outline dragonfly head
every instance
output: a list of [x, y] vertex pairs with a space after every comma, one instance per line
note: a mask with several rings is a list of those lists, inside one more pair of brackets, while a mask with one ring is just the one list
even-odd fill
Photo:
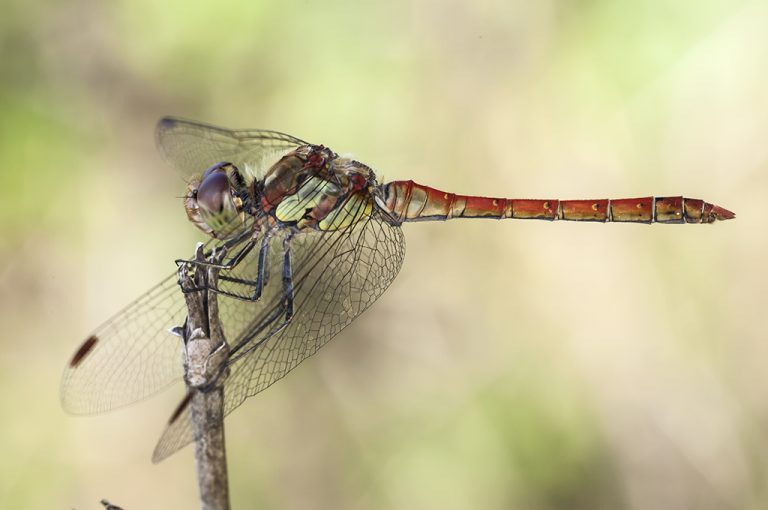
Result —
[[190, 182], [185, 200], [185, 208], [189, 219], [199, 228], [213, 237], [219, 239], [226, 239], [238, 234], [244, 224], [243, 201], [238, 195], [241, 182], [239, 171], [233, 164], [226, 162], [220, 162], [207, 169], [200, 178]]

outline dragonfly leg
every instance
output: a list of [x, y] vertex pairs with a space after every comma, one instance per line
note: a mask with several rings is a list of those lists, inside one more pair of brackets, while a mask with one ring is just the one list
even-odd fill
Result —
[[[242, 339], [230, 350], [228, 366], [258, 348], [286, 327], [290, 322], [294, 313], [293, 275], [290, 251], [290, 242], [293, 235], [288, 235], [283, 242], [283, 267], [282, 271], [283, 287], [283, 295], [282, 299], [269, 316], [255, 325], [242, 335]], [[279, 324], [272, 326], [281, 316], [282, 320]], [[252, 342], [255, 337], [258, 341]], [[268, 329], [267, 333], [261, 333]]]
[[[210, 267], [223, 270], [231, 270], [241, 261], [254, 246], [254, 242], [251, 231], [245, 231], [237, 236], [212, 249], [207, 251], [204, 255], [206, 260], [201, 260], [200, 258], [190, 259], [179, 259], [175, 260], [176, 265], [189, 264], [193, 264], [199, 267]], [[227, 263], [215, 262], [211, 262], [207, 260], [213, 256], [215, 252], [223, 251], [225, 255], [221, 257], [221, 261], [231, 249], [241, 244], [245, 244]]]
[[213, 289], [214, 291], [224, 295], [248, 301], [257, 301], [261, 298], [263, 290], [267, 283], [268, 277], [269, 245], [272, 235], [265, 235], [262, 239], [258, 257], [256, 279], [240, 278], [226, 274], [219, 274], [219, 280], [248, 287], [253, 287], [253, 292], [250, 296], [243, 293], [236, 293], [219, 288]]
[[[249, 241], [246, 245], [237, 252], [228, 262], [221, 264], [199, 260], [176, 260], [177, 264], [187, 264], [199, 270], [206, 268], [215, 268], [221, 270], [230, 270], [236, 267], [252, 250], [255, 245], [255, 241]], [[206, 283], [201, 286], [182, 288], [184, 293], [189, 293], [204, 290], [212, 290], [218, 293], [219, 289], [212, 287]], [[220, 275], [220, 280], [235, 281], [226, 277], [226, 275]], [[241, 281], [241, 283], [250, 283], [245, 281]]]
[[[216, 263], [203, 260], [195, 260], [177, 259], [175, 264], [186, 264], [184, 263], [192, 264], [198, 267], [209, 267], [222, 270], [229, 270], [234, 269], [253, 248], [256, 243], [252, 240], [249, 241], [228, 261], [224, 263]], [[225, 246], [220, 249], [227, 250], [229, 248]]]
[[271, 235], [265, 235], [262, 241], [259, 254], [257, 274], [257, 281], [253, 299], [258, 300], [261, 296], [263, 288], [267, 284], [268, 272], [268, 257], [267, 257]]
[[293, 236], [289, 235], [285, 239], [283, 244], [284, 248], [283, 273], [283, 281], [284, 299], [286, 311], [285, 318], [286, 324], [293, 317], [293, 304], [294, 299], [293, 292], [293, 281], [291, 260], [290, 253], [290, 241]]
[[250, 241], [241, 249], [230, 259], [226, 263], [222, 264], [206, 264], [206, 267], [213, 267], [222, 270], [230, 270], [236, 267], [243, 260], [245, 256], [249, 254], [255, 245], [255, 241]]

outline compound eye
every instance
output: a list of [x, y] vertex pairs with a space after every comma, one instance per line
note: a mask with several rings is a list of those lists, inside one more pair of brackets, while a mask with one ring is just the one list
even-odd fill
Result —
[[204, 176], [202, 181], [197, 189], [196, 197], [198, 205], [211, 212], [222, 212], [225, 198], [230, 194], [230, 185], [229, 180], [225, 172], [219, 171], [211, 171], [214, 169], [209, 169]]
[[210, 175], [218, 171], [225, 172], [227, 167], [231, 166], [231, 163], [227, 162], [220, 162], [215, 164], [209, 168], [204, 172], [202, 176], [202, 180], [204, 180]]

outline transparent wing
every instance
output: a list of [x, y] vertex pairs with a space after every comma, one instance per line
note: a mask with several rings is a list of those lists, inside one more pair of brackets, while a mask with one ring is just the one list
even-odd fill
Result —
[[102, 412], [129, 404], [149, 396], [179, 379], [183, 375], [181, 354], [182, 342], [180, 338], [170, 333], [169, 329], [183, 324], [186, 314], [185, 302], [177, 284], [177, 276], [175, 272], [99, 327], [90, 335], [75, 353], [65, 369], [61, 385], [62, 406], [68, 411], [75, 414], [88, 414]]
[[287, 152], [307, 143], [302, 140], [286, 134], [267, 130], [231, 130], [211, 125], [172, 117], [165, 117], [159, 121], [156, 130], [156, 138], [159, 151], [167, 161], [185, 175], [199, 174], [214, 164], [224, 161], [231, 162], [244, 171], [253, 179], [261, 179], [267, 170]]
[[[270, 240], [268, 256], [268, 282], [261, 301], [249, 302], [223, 297], [219, 301], [222, 325], [231, 347], [230, 372], [224, 383], [225, 414], [229, 414], [247, 398], [267, 388], [317, 351], [375, 301], [395, 278], [402, 264], [405, 248], [401, 228], [386, 223], [375, 209], [372, 216], [339, 231], [299, 234], [290, 240], [294, 288], [294, 315], [290, 321], [275, 333], [284, 322], [284, 292], [281, 286], [284, 231], [280, 231]], [[167, 427], [154, 452], [153, 461], [158, 462], [193, 440], [188, 409], [181, 409]], [[248, 293], [241, 282], [252, 280], [257, 270], [257, 255], [253, 253], [231, 272], [221, 272], [232, 281], [222, 281], [219, 289], [240, 293]]]
[[[64, 370], [61, 385], [61, 399], [64, 409], [74, 414], [94, 414], [125, 406], [152, 395], [183, 377], [182, 339], [169, 331], [173, 328], [183, 325], [186, 317], [186, 306], [184, 297], [177, 283], [178, 277], [175, 272], [109, 319], [90, 334], [75, 352]], [[210, 240], [206, 248], [220, 245], [220, 241]]]

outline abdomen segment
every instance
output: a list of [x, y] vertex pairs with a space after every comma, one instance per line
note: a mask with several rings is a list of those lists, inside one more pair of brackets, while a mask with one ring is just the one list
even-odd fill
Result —
[[394, 181], [381, 186], [385, 203], [391, 214], [400, 221], [426, 221], [445, 220], [455, 218], [532, 219], [580, 221], [649, 223], [712, 223], [717, 220], [734, 219], [735, 213], [699, 199], [681, 197], [647, 197], [623, 199], [599, 199], [591, 200], [525, 199], [495, 198], [463, 195], [445, 192], [410, 181]]

